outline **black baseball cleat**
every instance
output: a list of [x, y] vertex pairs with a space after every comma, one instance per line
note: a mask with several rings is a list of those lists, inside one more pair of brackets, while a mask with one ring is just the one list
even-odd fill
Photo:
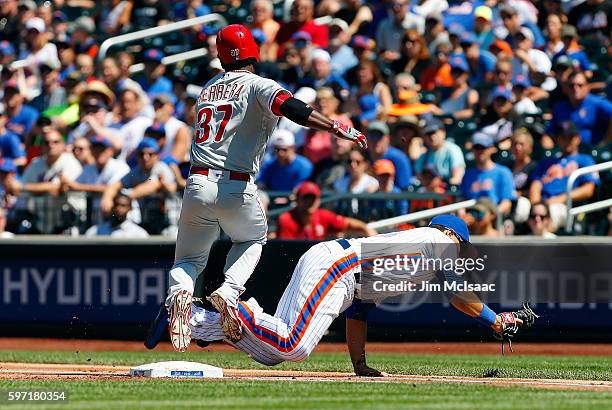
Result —
[[196, 343], [200, 348], [204, 348], [210, 345], [210, 342], [202, 340], [197, 339], [196, 342]]
[[155, 319], [151, 324], [148, 331], [144, 344], [147, 349], [154, 349], [159, 343], [164, 336], [168, 326], [168, 313], [164, 303], [162, 303]]

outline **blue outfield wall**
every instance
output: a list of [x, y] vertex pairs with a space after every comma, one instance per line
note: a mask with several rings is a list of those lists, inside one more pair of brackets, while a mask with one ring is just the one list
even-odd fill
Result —
[[[10, 325], [16, 330], [11, 336], [26, 335], [71, 337], [142, 338], [165, 296], [168, 270], [173, 262], [174, 244], [166, 240], [128, 241], [30, 238], [0, 241], [0, 326]], [[381, 340], [487, 340], [488, 332], [446, 304], [421, 303], [414, 298], [406, 297], [398, 304], [381, 306], [370, 313], [371, 337]], [[598, 261], [607, 264], [604, 273], [612, 276], [609, 256], [612, 252], [612, 241], [529, 242], [533, 255], [525, 257], [525, 243], [514, 240], [506, 242], [489, 242], [478, 245], [479, 250], [503, 256], [496, 259], [504, 268], [498, 272], [511, 281], [523, 274], [527, 268], [551, 271], [576, 270], [576, 265]], [[524, 337], [533, 340], [612, 340], [612, 303], [538, 303], [535, 308], [543, 316], [535, 329]], [[254, 296], [266, 311], [273, 313], [298, 259], [314, 243], [283, 241], [272, 241], [266, 245], [256, 272], [247, 285], [246, 297]], [[208, 293], [220, 283], [224, 258], [231, 244], [227, 242], [217, 242], [203, 280], [198, 282], [196, 293]], [[504, 296], [505, 302], [492, 304], [495, 309], [511, 309], [522, 299], [520, 292]], [[331, 336], [342, 336], [343, 320], [336, 320], [332, 326]], [[611, 281], [598, 282], [596, 286], [612, 286]], [[520, 260], [529, 260], [528, 266], [521, 265]], [[542, 261], [543, 265], [534, 265], [534, 260]]]

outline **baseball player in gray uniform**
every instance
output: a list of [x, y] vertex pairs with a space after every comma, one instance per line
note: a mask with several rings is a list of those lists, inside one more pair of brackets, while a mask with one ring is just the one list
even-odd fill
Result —
[[[275, 315], [266, 314], [253, 298], [239, 304], [239, 317], [245, 329], [244, 336], [239, 342], [230, 342], [258, 362], [267, 365], [274, 365], [286, 361], [303, 361], [310, 355], [335, 318], [346, 309], [347, 344], [356, 374], [367, 376], [379, 376], [383, 374], [367, 366], [365, 358], [366, 324], [366, 312], [378, 303], [362, 301], [360, 289], [362, 272], [374, 258], [388, 258], [392, 260], [398, 255], [406, 255], [407, 244], [417, 257], [429, 259], [450, 257], [457, 258], [463, 247], [469, 247], [469, 234], [466, 224], [454, 215], [441, 215], [432, 219], [428, 227], [377, 235], [367, 238], [334, 240], [320, 243], [312, 247], [299, 260], [289, 283], [280, 300]], [[495, 313], [472, 292], [453, 291], [449, 302], [457, 309], [493, 330], [501, 341], [509, 341], [518, 332], [520, 327], [532, 325], [537, 316], [527, 305], [515, 312]], [[219, 313], [194, 306], [191, 323], [194, 339], [212, 341], [225, 339], [221, 327]], [[410, 273], [410, 281], [416, 284], [425, 282], [440, 272], [448, 283], [464, 281], [453, 271], [439, 271], [432, 267], [424, 266]], [[367, 256], [362, 253], [365, 245], [370, 247]], [[394, 270], [387, 272], [396, 276], [399, 271]], [[400, 276], [406, 279], [406, 271]]]
[[196, 116], [195, 133], [191, 148], [192, 165], [184, 195], [179, 224], [174, 264], [170, 272], [169, 287], [166, 303], [170, 318], [169, 329], [174, 350], [184, 351], [190, 343], [191, 333], [188, 323], [190, 317], [195, 279], [205, 268], [213, 242], [218, 238], [221, 228], [231, 239], [233, 244], [224, 268], [225, 282], [207, 298], [220, 313], [222, 329], [230, 340], [238, 341], [242, 334], [242, 326], [238, 316], [238, 299], [257, 263], [266, 240], [267, 226], [266, 218], [258, 197], [254, 176], [259, 170], [266, 144], [279, 120], [283, 116], [303, 126], [328, 131], [338, 137], [353, 141], [364, 149], [367, 144], [363, 134], [351, 127], [328, 118], [294, 97], [277, 83], [254, 74], [254, 65], [259, 59], [259, 51], [249, 30], [244, 26], [236, 24], [222, 28], [217, 37], [218, 54], [225, 71], [212, 78], [203, 88], [195, 106]]

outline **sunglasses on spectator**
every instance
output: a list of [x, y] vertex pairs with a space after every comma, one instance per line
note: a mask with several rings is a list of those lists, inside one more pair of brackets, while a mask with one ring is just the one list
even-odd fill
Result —
[[534, 220], [539, 218], [540, 219], [544, 220], [544, 219], [548, 218], [548, 215], [538, 214], [531, 214], [530, 216], [529, 214], [529, 219], [534, 219]]
[[474, 209], [472, 209], [468, 211], [468, 213], [477, 219], [483, 219], [486, 215], [486, 213], [487, 212]]
[[477, 144], [473, 146], [473, 149], [476, 150], [484, 150], [488, 148], [483, 145]]
[[581, 88], [587, 86], [587, 84], [585, 81], [584, 83], [580, 82], [573, 82], [569, 84], [571, 88]]
[[57, 140], [44, 140], [42, 141], [42, 145], [45, 146], [55, 145], [59, 144], [63, 142], [63, 140], [59, 139]]
[[82, 109], [85, 114], [97, 113], [99, 111], [106, 108], [106, 106], [101, 104], [97, 105], [92, 104], [88, 104], [83, 106], [82, 105]]
[[275, 147], [274, 150], [274, 152], [286, 152], [290, 149], [287, 147]]
[[142, 158], [147, 157], [151, 157], [155, 155], [156, 153], [152, 151], [141, 151], [138, 153], [138, 157]]

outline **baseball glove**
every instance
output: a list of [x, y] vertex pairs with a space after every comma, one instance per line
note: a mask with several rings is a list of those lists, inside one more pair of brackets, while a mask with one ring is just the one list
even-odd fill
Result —
[[502, 331], [494, 334], [497, 339], [501, 341], [501, 346], [502, 356], [504, 353], [504, 346], [507, 341], [510, 352], [513, 352], [512, 343], [512, 338], [518, 333], [520, 329], [532, 326], [539, 316], [533, 311], [528, 302], [525, 302], [522, 309], [512, 312], [503, 312], [497, 315], [501, 318]]

